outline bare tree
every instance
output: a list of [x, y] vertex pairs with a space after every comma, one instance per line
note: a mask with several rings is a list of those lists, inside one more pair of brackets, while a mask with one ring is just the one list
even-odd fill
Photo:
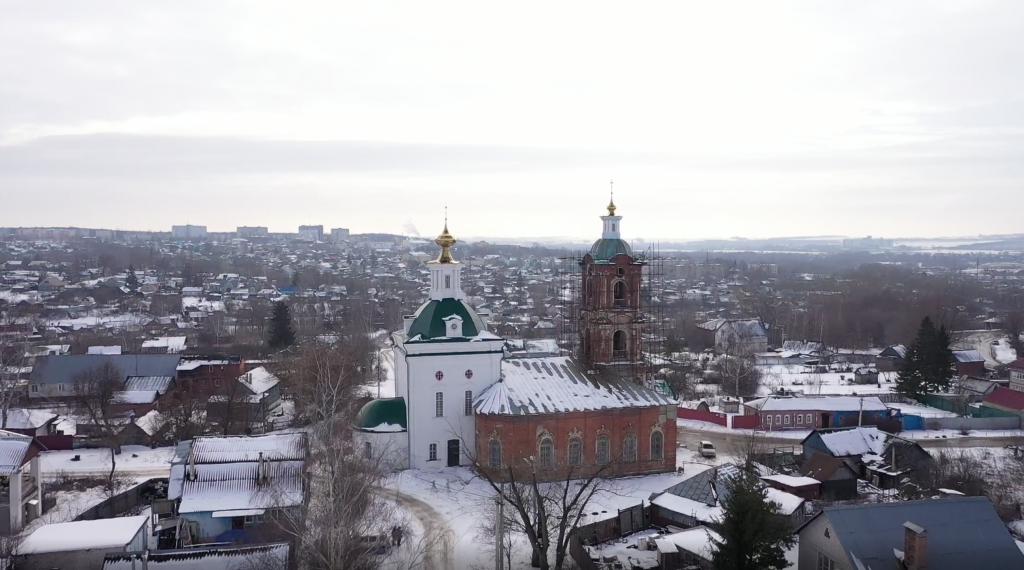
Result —
[[127, 419], [117, 412], [118, 395], [123, 386], [123, 372], [109, 360], [96, 366], [73, 375], [70, 406], [80, 423], [84, 419], [94, 436], [110, 449], [111, 469], [108, 479], [110, 486], [115, 484], [116, 455], [121, 453], [121, 434]]
[[763, 380], [763, 375], [760, 369], [755, 366], [752, 358], [723, 355], [717, 358], [711, 365], [712, 374], [721, 382], [721, 390], [728, 395], [736, 397], [755, 395]]
[[1024, 332], [1024, 311], [1015, 308], [1008, 312], [1004, 320], [1004, 328], [1009, 337], [1009, 341], [1011, 346], [1016, 352], [1018, 358], [1024, 358], [1024, 341], [1022, 341], [1021, 336]]
[[24, 389], [20, 382], [20, 377], [26, 364], [26, 349], [22, 340], [25, 335], [22, 329], [25, 324], [27, 317], [21, 316], [15, 308], [8, 308], [0, 316], [0, 427], [6, 428], [10, 409], [24, 396]]

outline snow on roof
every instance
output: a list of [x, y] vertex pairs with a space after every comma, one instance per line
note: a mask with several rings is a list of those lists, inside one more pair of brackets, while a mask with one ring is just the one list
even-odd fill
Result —
[[303, 504], [303, 461], [273, 461], [262, 464], [267, 478], [261, 482], [258, 476], [260, 467], [258, 463], [250, 461], [242, 463], [228, 463], [195, 465], [196, 478], [191, 481], [188, 476], [189, 468], [185, 469], [186, 476], [184, 480], [179, 513], [191, 513], [251, 509], [281, 508], [297, 506]]
[[780, 474], [770, 475], [760, 477], [763, 480], [767, 480], [776, 482], [789, 487], [798, 487], [814, 485], [818, 485], [821, 483], [818, 480], [808, 477], [795, 476]]
[[154, 390], [136, 390], [134, 391], [119, 391], [114, 394], [114, 403], [134, 405], [143, 404], [148, 404], [154, 402], [158, 396], [158, 392]]
[[780, 506], [780, 513], [786, 516], [793, 514], [797, 509], [802, 508], [805, 499], [780, 490], [769, 487], [766, 490], [766, 499], [776, 503]]
[[193, 440], [191, 451], [192, 458], [196, 464], [244, 462], [256, 462], [261, 452], [267, 461], [304, 460], [306, 453], [305, 438], [303, 433], [293, 433], [291, 434], [275, 434], [251, 437], [200, 437]]
[[476, 413], [491, 414], [523, 415], [577, 411], [647, 407], [676, 404], [674, 400], [647, 388], [628, 381], [588, 375], [580, 371], [575, 360], [568, 357], [509, 358], [501, 363], [501, 380], [487, 388], [475, 401]]
[[867, 454], [882, 455], [885, 446], [886, 434], [873, 426], [869, 427], [859, 427], [851, 429], [831, 432], [818, 432], [821, 440], [834, 457], [840, 457], [859, 456]]
[[175, 353], [182, 352], [186, 347], [186, 341], [187, 337], [181, 336], [179, 337], [159, 337], [155, 339], [147, 340], [142, 343], [142, 348], [166, 348], [169, 353]]
[[876, 396], [859, 397], [855, 396], [839, 396], [835, 397], [805, 397], [789, 398], [767, 397], [749, 401], [744, 404], [760, 411], [770, 412], [779, 411], [860, 411], [883, 411], [887, 409], [884, 403]]
[[701, 557], [707, 560], [711, 559], [716, 548], [715, 543], [723, 541], [722, 537], [713, 530], [702, 526], [698, 526], [674, 533], [665, 535], [655, 540], [661, 552], [676, 553], [676, 548], [662, 550], [663, 542], [668, 546], [674, 546]]
[[716, 506], [708, 506], [707, 504], [666, 492], [659, 495], [651, 501], [651, 503], [667, 510], [680, 514], [693, 517], [702, 522], [711, 523], [715, 523], [719, 521], [723, 513], [723, 508]]
[[[259, 545], [197, 546], [184, 549], [149, 551], [146, 563], [149, 570], [223, 570], [254, 566], [267, 570], [284, 570], [287, 566], [290, 546], [286, 543]], [[107, 553], [102, 570], [137, 570], [141, 568], [140, 553], [122, 553]]]
[[956, 361], [961, 363], [978, 362], [984, 362], [984, 358], [977, 349], [958, 349], [952, 351], [953, 356]]
[[32, 437], [0, 430], [0, 475], [10, 475], [16, 472], [26, 461], [25, 457], [33, 440]]
[[174, 378], [171, 376], [131, 376], [125, 381], [124, 391], [145, 391], [149, 390], [159, 392], [161, 395], [167, 392]]
[[279, 379], [264, 367], [260, 366], [239, 377], [238, 381], [243, 383], [247, 387], [255, 394], [261, 394], [271, 389], [279, 383]]
[[151, 436], [155, 434], [165, 422], [163, 415], [158, 410], [152, 410], [136, 419], [135, 422], [146, 434]]
[[148, 515], [116, 518], [69, 522], [44, 525], [27, 537], [18, 548], [18, 554], [37, 554], [109, 548], [123, 548], [131, 543], [149, 519]]
[[49, 423], [58, 418], [58, 414], [46, 410], [19, 408], [8, 409], [6, 429], [36, 429]]

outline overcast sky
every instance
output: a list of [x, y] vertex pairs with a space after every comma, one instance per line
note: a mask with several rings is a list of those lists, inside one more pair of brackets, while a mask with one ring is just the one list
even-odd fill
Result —
[[914, 2], [679, 2], [657, 3], [481, 2], [241, 3], [195, 2], [5, 2], [0, 5], [0, 226], [48, 225], [168, 230], [171, 224], [205, 224], [212, 231], [253, 224], [290, 232], [304, 222], [369, 231], [438, 233], [446, 204], [455, 236], [595, 238], [613, 178], [625, 237], [650, 239], [816, 235], [941, 236], [1024, 232], [1024, 1], [926, 1]]

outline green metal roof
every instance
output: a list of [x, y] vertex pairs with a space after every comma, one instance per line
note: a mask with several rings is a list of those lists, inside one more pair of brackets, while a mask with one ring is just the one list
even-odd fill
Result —
[[405, 398], [397, 397], [395, 398], [379, 399], [373, 400], [364, 405], [357, 416], [355, 428], [366, 431], [374, 431], [379, 426], [386, 423], [407, 429]]
[[632, 252], [630, 247], [623, 239], [602, 239], [596, 241], [591, 248], [590, 253], [591, 257], [596, 261], [607, 261], [616, 255], [623, 254], [632, 256]]
[[424, 340], [446, 337], [446, 325], [445, 318], [456, 315], [462, 319], [462, 336], [467, 337], [477, 336], [484, 327], [483, 323], [475, 312], [466, 302], [451, 298], [447, 298], [439, 301], [435, 300], [428, 301], [415, 313], [413, 322], [408, 333], [410, 339], [418, 335]]

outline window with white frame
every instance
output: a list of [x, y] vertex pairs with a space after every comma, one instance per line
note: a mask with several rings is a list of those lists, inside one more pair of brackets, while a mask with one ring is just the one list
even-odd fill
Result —
[[539, 451], [540, 463], [542, 468], [547, 469], [552, 469], [554, 466], [554, 456], [553, 443], [551, 439], [546, 437], [540, 442]]
[[582, 465], [582, 438], [574, 436], [569, 438], [568, 447], [568, 459], [570, 467], [578, 467]]
[[36, 393], [40, 392], [39, 391], [39, 385], [35, 384], [32, 384], [31, 387], [31, 392]]
[[653, 431], [650, 437], [650, 459], [653, 461], [661, 461], [664, 457], [664, 434], [660, 431]]
[[429, 448], [428, 461], [437, 461], [437, 445], [438, 444], [434, 443], [429, 444]]
[[766, 416], [766, 421], [768, 425], [771, 425], [772, 423], [772, 417], [770, 414]]
[[473, 415], [473, 392], [469, 390], [465, 391], [464, 411], [464, 415], [469, 416]]
[[835, 570], [835, 562], [827, 556], [820, 552], [817, 552], [817, 559], [816, 563], [815, 570]]
[[776, 414], [775, 417], [775, 423], [776, 425], [780, 425], [782, 422], [781, 418], [781, 414]]
[[442, 392], [436, 392], [435, 397], [435, 417], [444, 417], [444, 400]]
[[637, 462], [637, 436], [634, 434], [627, 434], [624, 439], [623, 444], [623, 460], [626, 462]]
[[61, 392], [65, 391], [65, 384], [63, 383], [59, 383], [58, 386], [58, 391]]
[[450, 275], [446, 275], [445, 278], [445, 288], [450, 288], [451, 286], [451, 277]]
[[502, 453], [502, 446], [500, 440], [493, 438], [488, 441], [488, 461], [489, 467], [497, 469], [501, 467], [502, 461], [501, 455]]
[[784, 423], [785, 425], [789, 425], [791, 419], [790, 414], [785, 414], [784, 417]]
[[598, 464], [605, 464], [609, 462], [610, 452], [610, 438], [606, 435], [599, 435], [596, 441], [596, 459]]

